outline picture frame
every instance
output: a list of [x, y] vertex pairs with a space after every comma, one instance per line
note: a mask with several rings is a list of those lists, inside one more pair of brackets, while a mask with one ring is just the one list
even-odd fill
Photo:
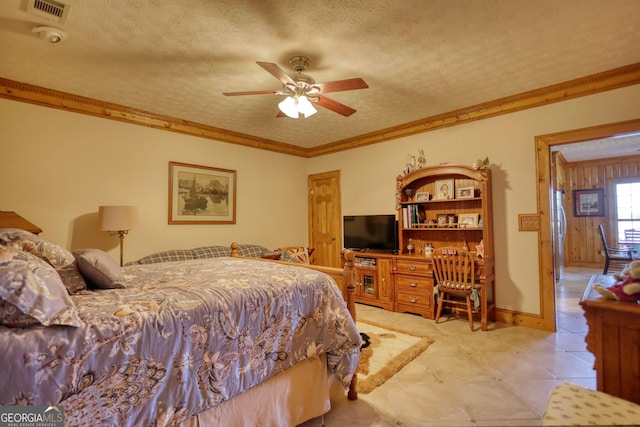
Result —
[[574, 212], [576, 217], [592, 217], [605, 216], [604, 188], [597, 188], [595, 189], [573, 190], [574, 206]]
[[428, 192], [417, 192], [415, 195], [415, 201], [429, 201], [430, 197], [430, 193]]
[[436, 200], [448, 200], [454, 198], [454, 179], [448, 179], [446, 180], [436, 180], [435, 183], [435, 196], [434, 194]]
[[467, 187], [462, 187], [456, 188], [456, 199], [461, 199], [474, 198], [475, 196], [475, 190], [473, 186], [469, 186]]
[[236, 201], [237, 179], [235, 170], [204, 166], [175, 162], [169, 162], [169, 180], [168, 193], [169, 199], [168, 224], [236, 224]]
[[437, 222], [437, 224], [439, 227], [448, 225], [447, 224], [447, 214], [437, 214], [436, 218]]
[[459, 228], [474, 227], [478, 227], [479, 215], [478, 213], [462, 213], [458, 215], [458, 224]]

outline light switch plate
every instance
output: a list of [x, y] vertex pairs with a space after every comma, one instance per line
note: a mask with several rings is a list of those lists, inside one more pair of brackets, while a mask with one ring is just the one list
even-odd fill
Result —
[[519, 231], [539, 231], [540, 227], [540, 214], [518, 214], [519, 224]]

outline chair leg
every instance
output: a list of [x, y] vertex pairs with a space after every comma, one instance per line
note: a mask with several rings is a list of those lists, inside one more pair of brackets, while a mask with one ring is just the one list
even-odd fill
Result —
[[444, 303], [444, 301], [443, 301], [446, 295], [446, 293], [441, 290], [440, 291], [439, 298], [436, 316], [435, 321], [435, 323], [438, 323], [441, 313], [442, 307]]
[[473, 316], [471, 302], [470, 295], [466, 295], [467, 312], [468, 314], [469, 322], [471, 331], [474, 331], [473, 320]]
[[605, 262], [604, 271], [603, 269], [603, 274], [606, 275], [608, 271], [609, 265], [609, 259], [607, 258]]

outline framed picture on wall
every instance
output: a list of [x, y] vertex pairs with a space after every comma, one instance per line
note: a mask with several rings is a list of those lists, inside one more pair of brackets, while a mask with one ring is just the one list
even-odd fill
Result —
[[236, 224], [236, 171], [211, 167], [173, 162], [169, 162], [169, 209], [168, 224]]
[[597, 189], [574, 190], [573, 194], [574, 198], [574, 211], [576, 217], [595, 216], [605, 216], [604, 195], [604, 189], [599, 188]]

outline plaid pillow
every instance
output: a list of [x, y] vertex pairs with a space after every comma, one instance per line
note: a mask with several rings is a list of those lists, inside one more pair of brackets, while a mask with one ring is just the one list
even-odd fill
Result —
[[210, 258], [215, 257], [226, 257], [230, 256], [230, 247], [220, 246], [208, 246], [196, 248], [191, 250], [194, 259]]
[[267, 248], [259, 245], [249, 244], [239, 244], [238, 247], [238, 252], [240, 256], [257, 258], [261, 257], [264, 253], [272, 252]]
[[194, 257], [191, 250], [187, 250], [175, 249], [177, 250], [172, 250], [160, 252], [146, 256], [140, 259], [135, 263], [140, 264], [149, 264], [154, 263], [175, 261], [192, 260], [194, 259]]

